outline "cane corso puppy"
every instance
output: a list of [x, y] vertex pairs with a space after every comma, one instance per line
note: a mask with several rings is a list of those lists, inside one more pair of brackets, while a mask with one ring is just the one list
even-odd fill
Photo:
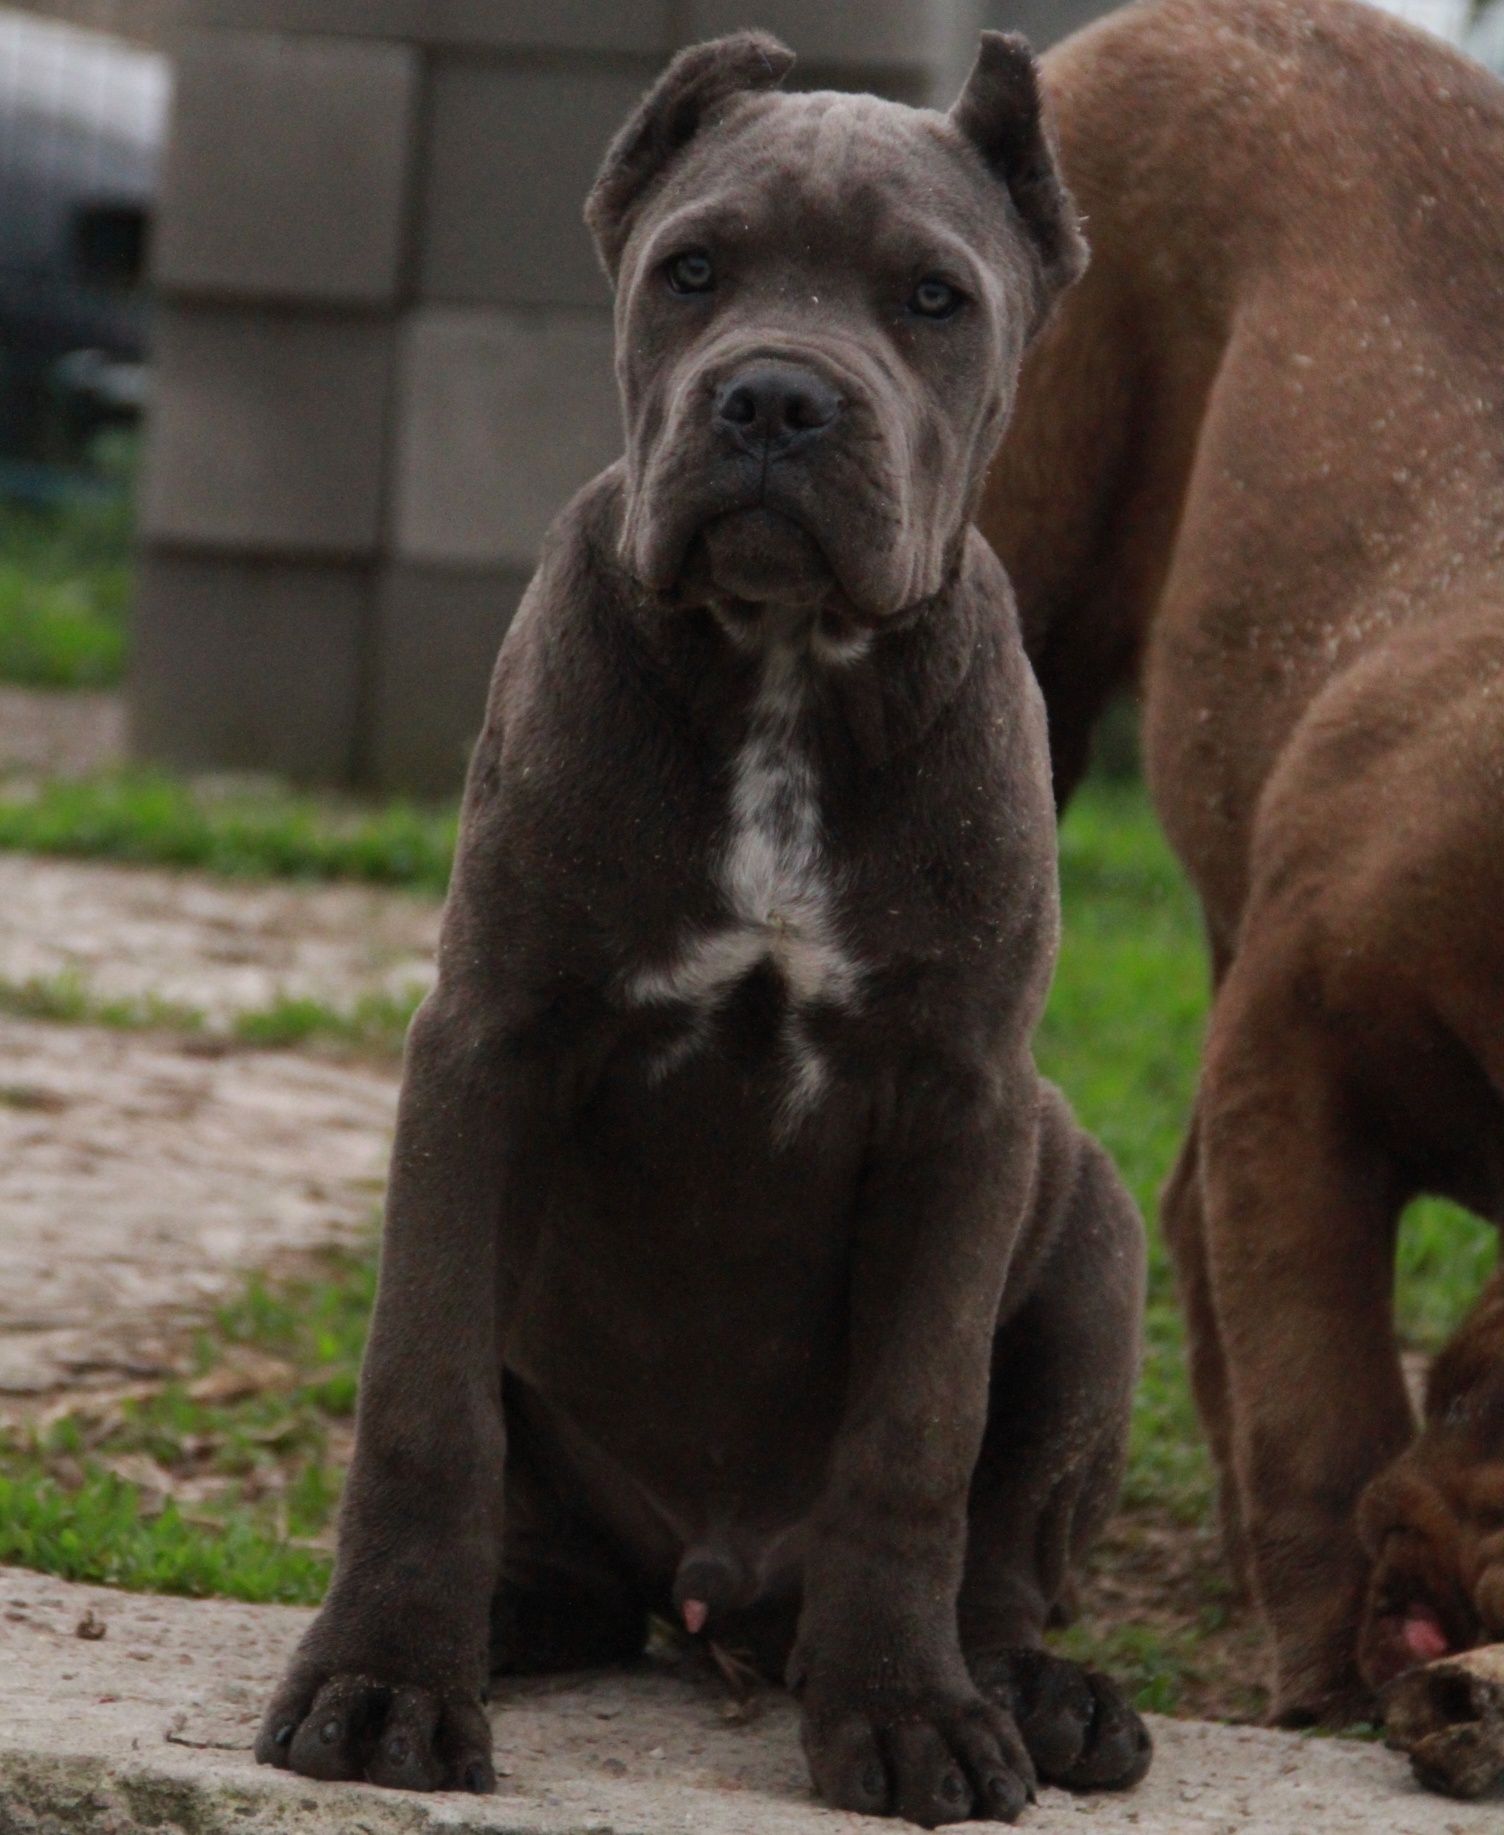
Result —
[[409, 1041], [379, 1291], [332, 1590], [266, 1717], [258, 1756], [311, 1777], [487, 1791], [493, 1782], [486, 1677], [635, 1657], [654, 1611], [788, 1667], [814, 1781], [831, 1805], [934, 1823], [1017, 1816], [1038, 1778], [1084, 1788], [1132, 1783], [1148, 1763], [1145, 1729], [1112, 1683], [1042, 1650], [1045, 1620], [1116, 1495], [1138, 1353], [1142, 1227], [1110, 1164], [1036, 1072], [1029, 1047], [1056, 954], [1057, 887], [1046, 729], [1003, 570], [970, 521], [1028, 338], [1085, 260], [1023, 42], [992, 34], [949, 117], [851, 95], [778, 93], [790, 54], [752, 33], [682, 53], [611, 147], [587, 211], [615, 287], [627, 454], [564, 511], [502, 652], [469, 781], [437, 983]]
[[1292, 1722], [1366, 1717], [1375, 1687], [1414, 1661], [1504, 1635], [1504, 1289], [1496, 1284], [1436, 1369], [1418, 1444], [1397, 1353], [1391, 1301], [1397, 1220], [1413, 1194], [1439, 1193], [1504, 1224], [1504, 187], [1504, 87], [1440, 44], [1350, 0], [1151, 0], [1114, 16], [1051, 54], [1045, 81], [1060, 114], [1065, 175], [1086, 209], [1095, 261], [1026, 364], [1017, 413], [980, 520], [1009, 567], [1050, 709], [1058, 794], [1070, 794], [1103, 700], [1136, 673], [1142, 685], [1148, 770], [1157, 809], [1203, 903], [1217, 991], [1194, 1121], [1163, 1206], [1189, 1315], [1193, 1384], [1222, 1475], [1228, 1540], [1273, 1632], [1277, 1716]]

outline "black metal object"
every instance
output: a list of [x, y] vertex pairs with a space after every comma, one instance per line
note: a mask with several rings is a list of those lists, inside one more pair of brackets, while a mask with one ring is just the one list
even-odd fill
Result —
[[165, 59], [105, 35], [40, 20], [15, 8], [0, 7], [0, 493], [43, 498], [66, 493], [100, 429], [134, 420], [142, 404], [149, 326], [144, 280], [149, 227], [165, 125], [169, 79]]

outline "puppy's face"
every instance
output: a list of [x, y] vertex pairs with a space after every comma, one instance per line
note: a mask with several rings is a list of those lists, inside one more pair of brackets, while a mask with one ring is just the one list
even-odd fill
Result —
[[[683, 54], [613, 150], [589, 210], [617, 284], [618, 363], [628, 434], [624, 561], [652, 589], [683, 601], [835, 605], [863, 622], [877, 622], [936, 593], [954, 559], [988, 460], [1002, 432], [1023, 345], [1056, 291], [1081, 265], [1080, 243], [1041, 128], [1032, 61], [1015, 41], [997, 39], [950, 117], [852, 95], [785, 95], [746, 83], [788, 64], [782, 49], [748, 34]], [[646, 174], [630, 168], [646, 137], [658, 161]], [[699, 83], [685, 100], [685, 65], [698, 59]], [[1003, 169], [1010, 165], [1033, 185], [1020, 196]]]

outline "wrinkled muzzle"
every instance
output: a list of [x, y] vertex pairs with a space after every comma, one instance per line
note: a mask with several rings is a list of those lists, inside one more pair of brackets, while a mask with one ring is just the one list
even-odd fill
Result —
[[636, 399], [627, 385], [629, 440], [623, 559], [630, 570], [656, 592], [688, 598], [797, 604], [833, 600], [866, 621], [889, 616], [939, 590], [955, 532], [934, 486], [964, 465], [945, 427], [925, 430], [909, 380], [862, 350], [741, 336], [697, 352]]

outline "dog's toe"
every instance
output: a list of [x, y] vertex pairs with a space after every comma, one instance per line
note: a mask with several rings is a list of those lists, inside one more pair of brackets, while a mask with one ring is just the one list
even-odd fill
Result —
[[975, 1666], [976, 1681], [983, 1692], [1014, 1716], [1024, 1744], [1042, 1781], [1073, 1790], [1126, 1789], [1141, 1781], [1152, 1759], [1152, 1740], [1145, 1725], [1117, 1685], [1106, 1676], [1040, 1649], [1020, 1649]]

